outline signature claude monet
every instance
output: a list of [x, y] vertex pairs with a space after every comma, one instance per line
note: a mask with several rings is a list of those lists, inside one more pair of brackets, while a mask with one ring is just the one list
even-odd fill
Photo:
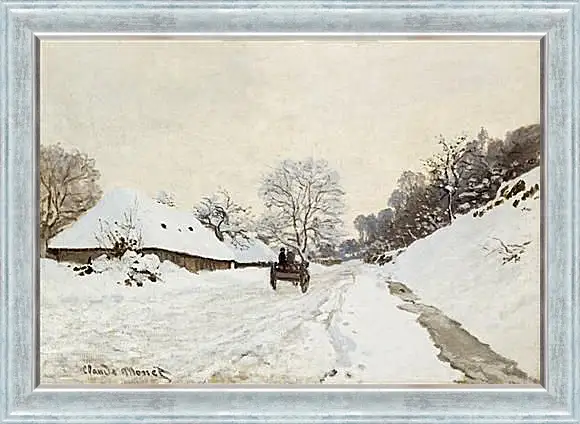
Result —
[[81, 367], [82, 371], [85, 375], [98, 376], [112, 376], [135, 377], [155, 377], [171, 383], [170, 372], [158, 366], [147, 368], [124, 367], [118, 368], [106, 365], [107, 364], [99, 364], [98, 366], [91, 364], [86, 364]]

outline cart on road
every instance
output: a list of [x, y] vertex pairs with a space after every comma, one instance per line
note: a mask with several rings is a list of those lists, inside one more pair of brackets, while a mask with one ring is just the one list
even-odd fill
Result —
[[288, 281], [292, 282], [294, 286], [300, 286], [301, 292], [306, 293], [308, 289], [310, 280], [310, 275], [308, 271], [308, 262], [298, 263], [280, 265], [277, 263], [272, 263], [270, 269], [270, 284], [273, 289], [276, 290], [278, 281]]

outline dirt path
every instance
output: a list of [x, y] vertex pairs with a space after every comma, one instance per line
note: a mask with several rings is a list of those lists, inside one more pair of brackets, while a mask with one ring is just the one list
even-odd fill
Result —
[[419, 303], [418, 298], [407, 286], [399, 282], [387, 281], [390, 293], [405, 301], [397, 308], [418, 315], [417, 320], [428, 332], [435, 345], [440, 351], [438, 356], [441, 361], [448, 362], [451, 367], [464, 373], [465, 377], [463, 383], [479, 384], [483, 383], [492, 384], [540, 384], [537, 380], [529, 376], [517, 367], [517, 363], [496, 353], [488, 344], [483, 343], [464, 329], [461, 324], [447, 317], [443, 312], [432, 306]]

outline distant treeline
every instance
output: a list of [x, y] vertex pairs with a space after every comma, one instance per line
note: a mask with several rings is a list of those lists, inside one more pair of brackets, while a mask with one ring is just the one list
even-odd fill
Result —
[[404, 248], [416, 240], [428, 236], [438, 229], [451, 223], [458, 214], [464, 214], [485, 204], [494, 197], [502, 183], [529, 171], [540, 164], [540, 126], [536, 124], [522, 127], [507, 133], [504, 139], [491, 138], [483, 127], [476, 138], [471, 140], [464, 136], [451, 140], [440, 135], [438, 142], [441, 151], [424, 161], [425, 172], [404, 171], [398, 179], [396, 188], [386, 200], [386, 208], [368, 215], [360, 215], [353, 221], [358, 233], [358, 239], [351, 239], [342, 243], [340, 250], [342, 256], [370, 256], [387, 251]]

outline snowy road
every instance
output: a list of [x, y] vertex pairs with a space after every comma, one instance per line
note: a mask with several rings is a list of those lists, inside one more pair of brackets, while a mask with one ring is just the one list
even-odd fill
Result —
[[329, 267], [313, 266], [310, 290], [304, 295], [289, 283], [280, 283], [276, 293], [268, 285], [268, 269], [249, 269], [209, 272], [193, 275], [168, 263], [163, 264], [164, 283], [135, 287], [117, 286], [115, 271], [80, 277], [63, 264], [43, 259], [41, 273], [41, 371], [43, 383], [102, 382], [164, 383], [167, 379], [119, 371], [126, 367], [136, 370], [149, 370], [160, 367], [168, 372], [173, 383], [361, 383], [447, 383], [462, 377], [459, 373], [437, 359], [438, 352], [428, 334], [415, 320], [414, 316], [397, 308], [401, 300], [390, 295], [387, 286], [374, 267], [355, 262]]

